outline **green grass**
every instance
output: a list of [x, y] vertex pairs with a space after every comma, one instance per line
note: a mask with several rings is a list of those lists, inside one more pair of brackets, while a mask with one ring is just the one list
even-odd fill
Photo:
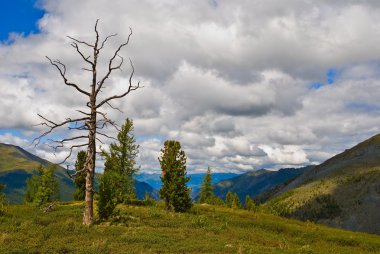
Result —
[[119, 214], [113, 217], [110, 221], [99, 223], [90, 227], [81, 225], [83, 203], [61, 203], [52, 212], [44, 213], [35, 207], [24, 205], [17, 205], [8, 207], [6, 215], [0, 218], [0, 253], [330, 253], [380, 253], [380, 236], [334, 229], [307, 222], [306, 223], [282, 218], [271, 215], [211, 206], [195, 206], [190, 213], [174, 213], [165, 211], [161, 205], [155, 207], [133, 206], [119, 206]]
[[26, 156], [18, 150], [15, 147], [6, 145], [0, 144], [0, 172], [4, 172], [13, 170], [18, 169], [23, 169], [27, 171], [31, 171], [36, 169], [40, 164], [41, 163], [31, 160]]

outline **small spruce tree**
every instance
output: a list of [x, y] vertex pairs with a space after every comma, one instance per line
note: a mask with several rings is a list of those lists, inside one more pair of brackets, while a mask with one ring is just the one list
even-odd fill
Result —
[[225, 203], [222, 198], [214, 196], [213, 201], [212, 199], [212, 204], [215, 205], [220, 206], [224, 206], [225, 204]]
[[27, 202], [32, 203], [39, 207], [45, 204], [59, 199], [58, 188], [58, 182], [55, 177], [54, 172], [56, 166], [50, 166], [45, 168], [41, 165], [38, 169], [38, 175], [34, 175], [27, 180], [27, 186], [25, 200]]
[[254, 211], [255, 209], [255, 205], [254, 200], [249, 197], [249, 195], [247, 195], [245, 199], [245, 209], [249, 211]]
[[76, 172], [74, 181], [75, 185], [75, 190], [73, 195], [75, 200], [81, 201], [85, 199], [85, 192], [86, 176], [87, 172], [84, 169], [85, 164], [86, 160], [86, 152], [84, 151], [79, 151], [77, 155], [77, 158], [75, 164], [75, 170]]
[[190, 190], [186, 184], [190, 178], [186, 176], [186, 157], [185, 153], [181, 148], [180, 142], [172, 140], [168, 140], [164, 142], [164, 147], [161, 151], [161, 155], [159, 159], [162, 171], [161, 182], [162, 180], [162, 186], [159, 192], [161, 198], [165, 201], [166, 207], [169, 210], [173, 209], [177, 212], [185, 212], [189, 210], [192, 206], [190, 194]]
[[208, 167], [207, 172], [203, 180], [202, 186], [199, 195], [198, 203], [202, 203], [213, 204], [215, 197], [213, 190], [214, 188], [212, 184], [212, 178], [211, 171], [210, 167]]
[[127, 202], [136, 198], [134, 183], [134, 176], [140, 168], [136, 165], [136, 160], [138, 153], [139, 145], [137, 145], [133, 132], [134, 128], [133, 125], [133, 121], [127, 118], [120, 131], [117, 136], [117, 142], [110, 145], [110, 151], [108, 152], [102, 150], [101, 154], [104, 159], [105, 157], [105, 163], [104, 174], [111, 172], [118, 175], [118, 177], [111, 177], [115, 182], [112, 183], [117, 203]]
[[226, 205], [231, 208], [233, 205], [234, 200], [234, 196], [231, 191], [228, 191], [226, 195]]
[[99, 183], [98, 198], [97, 205], [97, 209], [98, 215], [101, 220], [105, 220], [107, 219], [112, 215], [117, 203], [116, 195], [113, 183], [118, 180], [117, 179], [118, 175], [116, 173], [112, 172], [108, 172], [100, 176]]
[[233, 196], [233, 199], [232, 208], [240, 208], [242, 207], [241, 202], [236, 192]]

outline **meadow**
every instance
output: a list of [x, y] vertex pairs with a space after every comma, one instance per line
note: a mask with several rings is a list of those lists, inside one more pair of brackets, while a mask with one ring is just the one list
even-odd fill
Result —
[[99, 222], [89, 227], [82, 225], [82, 215], [84, 204], [80, 202], [57, 203], [52, 211], [46, 212], [29, 205], [14, 205], [7, 207], [6, 214], [0, 217], [0, 253], [122, 253], [330, 253], [380, 253], [380, 236], [330, 228], [309, 222], [302, 222], [262, 213], [207, 205], [195, 205], [189, 213], [176, 213], [166, 211], [161, 203], [157, 203], [153, 206], [131, 205], [127, 206], [123, 205], [118, 206], [116, 215], [107, 221]]

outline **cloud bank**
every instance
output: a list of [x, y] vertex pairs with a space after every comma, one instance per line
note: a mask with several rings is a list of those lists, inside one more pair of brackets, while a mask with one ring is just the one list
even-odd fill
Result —
[[[379, 133], [380, 119], [380, 32], [380, 4], [376, 1], [310, 1], [292, 0], [212, 1], [198, 0], [187, 2], [176, 0], [116, 0], [111, 2], [104, 0], [60, 0], [50, 1], [46, 0], [41, 3], [46, 13], [39, 22], [41, 33], [24, 37], [13, 33], [10, 43], [0, 44], [0, 89], [2, 98], [0, 102], [0, 142], [11, 142], [26, 146], [42, 129], [31, 126], [41, 121], [36, 116], [38, 112], [57, 121], [76, 114], [75, 110], [83, 108], [85, 100], [63, 84], [57, 72], [46, 62], [45, 55], [59, 59], [68, 66], [68, 76], [87, 88], [89, 76], [80, 69], [85, 65], [70, 46], [66, 35], [90, 41], [94, 40], [93, 27], [96, 19], [100, 18], [99, 29], [102, 36], [119, 33], [109, 44], [100, 63], [104, 64], [116, 46], [127, 38], [131, 26], [133, 30], [132, 42], [121, 54], [132, 59], [136, 69], [135, 81], [140, 80], [145, 87], [114, 103], [123, 113], [109, 110], [109, 115], [121, 124], [127, 116], [134, 120], [136, 136], [140, 145], [140, 163], [144, 171], [159, 172], [157, 157], [165, 139], [180, 140], [188, 157], [188, 170], [192, 172], [205, 171], [208, 165], [216, 171], [242, 172], [265, 167], [273, 169], [318, 163], [370, 136]], [[110, 79], [104, 96], [122, 90], [128, 81], [130, 70], [127, 65]], [[64, 151], [54, 156], [53, 151], [46, 146], [27, 149], [55, 162], [64, 157]], [[63, 131], [55, 134], [57, 137], [71, 135]], [[115, 136], [115, 131], [110, 128], [109, 133]]]

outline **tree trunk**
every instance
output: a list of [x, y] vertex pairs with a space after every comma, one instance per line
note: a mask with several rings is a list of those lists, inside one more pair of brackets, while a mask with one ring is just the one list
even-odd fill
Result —
[[85, 206], [83, 220], [83, 225], [91, 225], [93, 222], [93, 210], [94, 182], [95, 169], [96, 149], [96, 110], [93, 106], [91, 120], [87, 123], [89, 128], [89, 143], [87, 153], [88, 158], [86, 167], [87, 169], [86, 181], [85, 198]]
[[[91, 225], [93, 222], [93, 198], [94, 192], [93, 188], [94, 184], [94, 168], [95, 164], [93, 159], [90, 159], [90, 160], [87, 166], [86, 184], [85, 195], [85, 206], [83, 220], [83, 224], [86, 225]], [[91, 153], [95, 154], [89, 145], [89, 156], [94, 157], [90, 155], [92, 154]]]

